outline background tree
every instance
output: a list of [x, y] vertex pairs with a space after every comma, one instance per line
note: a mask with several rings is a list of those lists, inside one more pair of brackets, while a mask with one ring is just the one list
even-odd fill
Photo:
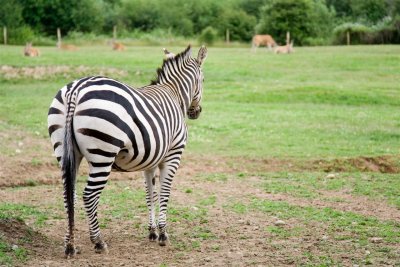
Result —
[[230, 41], [250, 41], [254, 33], [254, 28], [256, 24], [256, 18], [248, 14], [242, 10], [238, 10], [228, 9], [222, 13], [220, 19], [220, 23], [217, 24], [218, 30], [219, 28], [220, 36], [224, 36], [227, 29], [229, 29], [230, 35]]
[[278, 43], [285, 44], [286, 32], [290, 31], [292, 39], [294, 39], [297, 44], [307, 44], [311, 38], [315, 38], [323, 32], [329, 31], [326, 27], [332, 24], [331, 20], [333, 15], [321, 1], [317, 0], [272, 0], [262, 8], [261, 20], [257, 27], [257, 33], [271, 34]]
[[351, 3], [351, 8], [353, 17], [359, 20], [361, 20], [365, 22], [374, 24], [388, 15], [386, 7], [386, 4], [384, 0], [352, 0]]

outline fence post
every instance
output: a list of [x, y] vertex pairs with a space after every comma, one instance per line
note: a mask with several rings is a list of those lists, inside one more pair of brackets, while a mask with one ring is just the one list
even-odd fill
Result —
[[347, 42], [348, 47], [350, 44], [350, 32], [348, 31], [346, 32]]
[[229, 29], [226, 29], [226, 43], [229, 44], [230, 42], [230, 33]]
[[4, 45], [7, 45], [7, 28], [5, 25], [3, 28]]
[[286, 34], [286, 44], [288, 45], [290, 42], [290, 34], [289, 30]]
[[57, 28], [57, 41], [58, 39], [57, 43], [57, 47], [60, 48], [61, 48], [61, 33], [60, 28]]

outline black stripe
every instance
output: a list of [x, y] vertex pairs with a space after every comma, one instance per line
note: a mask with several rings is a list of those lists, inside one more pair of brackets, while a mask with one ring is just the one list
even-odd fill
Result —
[[62, 97], [62, 90], [59, 90], [55, 97], [55, 99], [56, 99], [62, 104], [64, 104]]
[[56, 108], [52, 107], [49, 109], [48, 115], [55, 114], [64, 114], [64, 112]]
[[57, 150], [55, 149], [62, 144], [61, 142], [56, 142], [53, 147], [53, 150]]
[[92, 154], [95, 154], [100, 155], [106, 157], [112, 157], [112, 158], [116, 156], [116, 153], [106, 151], [99, 149], [87, 149], [88, 152]]
[[105, 177], [109, 176], [110, 172], [99, 172], [95, 173], [90, 173], [89, 176], [93, 178], [101, 177]]
[[[92, 76], [88, 76], [90, 77], [86, 77], [79, 80], [75, 85], [73, 89], [73, 90], [78, 88], [79, 90], [79, 86], [86, 81], [92, 78], [95, 78]], [[70, 90], [73, 84], [73, 82], [67, 85], [67, 93]]]
[[87, 182], [87, 186], [92, 186], [103, 185], [107, 183], [107, 180], [103, 181], [89, 181]]
[[138, 153], [138, 149], [137, 144], [135, 141], [135, 135], [134, 133], [127, 123], [120, 119], [121, 118], [114, 113], [110, 111], [101, 109], [85, 109], [87, 110], [82, 110], [77, 112], [74, 116], [87, 116], [99, 118], [103, 119], [113, 124], [117, 127], [123, 132], [127, 134], [128, 138], [131, 140], [133, 148], [133, 152], [137, 154]]
[[113, 169], [118, 171], [121, 172], [126, 172], [126, 170], [120, 167], [114, 162], [112, 166]]
[[[143, 139], [145, 151], [144, 152], [144, 161], [147, 159], [150, 153], [150, 148], [151, 146], [149, 134], [146, 129], [144, 125], [138, 118], [133, 108], [131, 103], [124, 97], [120, 95], [115, 92], [107, 90], [103, 90], [99, 91], [91, 91], [87, 93], [79, 100], [78, 105], [86, 101], [93, 99], [98, 99], [110, 101], [114, 102], [122, 106], [131, 117], [135, 124], [138, 128], [140, 132]], [[140, 113], [144, 115], [146, 120], [151, 124], [151, 120], [146, 113], [139, 103], [136, 104]], [[134, 152], [131, 162], [136, 159], [138, 155], [138, 151], [135, 139], [131, 139], [132, 144], [134, 144]], [[123, 85], [114, 81], [109, 81], [113, 83], [109, 84], [110, 85], [125, 90], [121, 87]], [[91, 81], [90, 85], [102, 85], [107, 84], [104, 80], [101, 80], [96, 83]], [[135, 103], [132, 93], [125, 89], [132, 97], [132, 99]]]
[[88, 162], [94, 167], [107, 167], [112, 165], [114, 163], [112, 162]]
[[61, 158], [62, 157], [56, 157], [57, 161], [60, 162]]
[[64, 126], [57, 124], [53, 125], [51, 125], [48, 129], [49, 135], [51, 136], [53, 132], [60, 128], [61, 128]]
[[76, 131], [84, 135], [92, 137], [103, 141], [113, 145], [121, 148], [124, 146], [124, 142], [112, 136], [96, 130], [87, 128], [81, 128]]

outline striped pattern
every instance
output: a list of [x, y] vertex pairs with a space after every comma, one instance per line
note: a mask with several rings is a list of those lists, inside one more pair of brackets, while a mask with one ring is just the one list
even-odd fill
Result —
[[[201, 48], [197, 58], [192, 58], [190, 45], [186, 50], [175, 56], [169, 56], [157, 72], [157, 77], [150, 85], [135, 89], [113, 79], [98, 76], [88, 77], [72, 82], [61, 89], [54, 98], [48, 113], [48, 129], [56, 156], [62, 168], [64, 187], [64, 200], [68, 215], [69, 229], [65, 240], [67, 257], [75, 254], [73, 233], [74, 215], [75, 174], [81, 160], [85, 158], [89, 164], [89, 174], [88, 181], [83, 193], [84, 204], [89, 222], [90, 238], [98, 252], [106, 251], [106, 245], [102, 239], [97, 218], [97, 208], [101, 192], [105, 186], [111, 171], [143, 171], [147, 193], [146, 200], [149, 210], [149, 240], [158, 240], [161, 246], [167, 241], [166, 224], [167, 207], [173, 178], [179, 166], [182, 153], [185, 147], [187, 138], [186, 115], [191, 119], [196, 119], [201, 111], [201, 105], [203, 75], [201, 70], [207, 51], [205, 47]], [[158, 196], [154, 186], [159, 172], [159, 201], [160, 209], [157, 223], [155, 215], [155, 202]]]

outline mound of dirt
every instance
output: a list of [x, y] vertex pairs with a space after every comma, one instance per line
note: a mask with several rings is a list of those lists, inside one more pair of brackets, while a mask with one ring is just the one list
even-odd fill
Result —
[[39, 252], [40, 248], [44, 246], [48, 246], [50, 242], [45, 236], [38, 232], [34, 230], [26, 224], [21, 220], [13, 218], [0, 218], [0, 235], [5, 242], [12, 246], [13, 245], [21, 246], [30, 251]]
[[369, 172], [392, 173], [400, 173], [400, 163], [398, 158], [393, 156], [379, 156], [377, 157], [359, 157], [353, 158], [335, 159], [330, 161], [326, 161], [320, 160], [314, 162], [318, 169], [321, 169], [326, 172], [343, 172], [356, 171]]

